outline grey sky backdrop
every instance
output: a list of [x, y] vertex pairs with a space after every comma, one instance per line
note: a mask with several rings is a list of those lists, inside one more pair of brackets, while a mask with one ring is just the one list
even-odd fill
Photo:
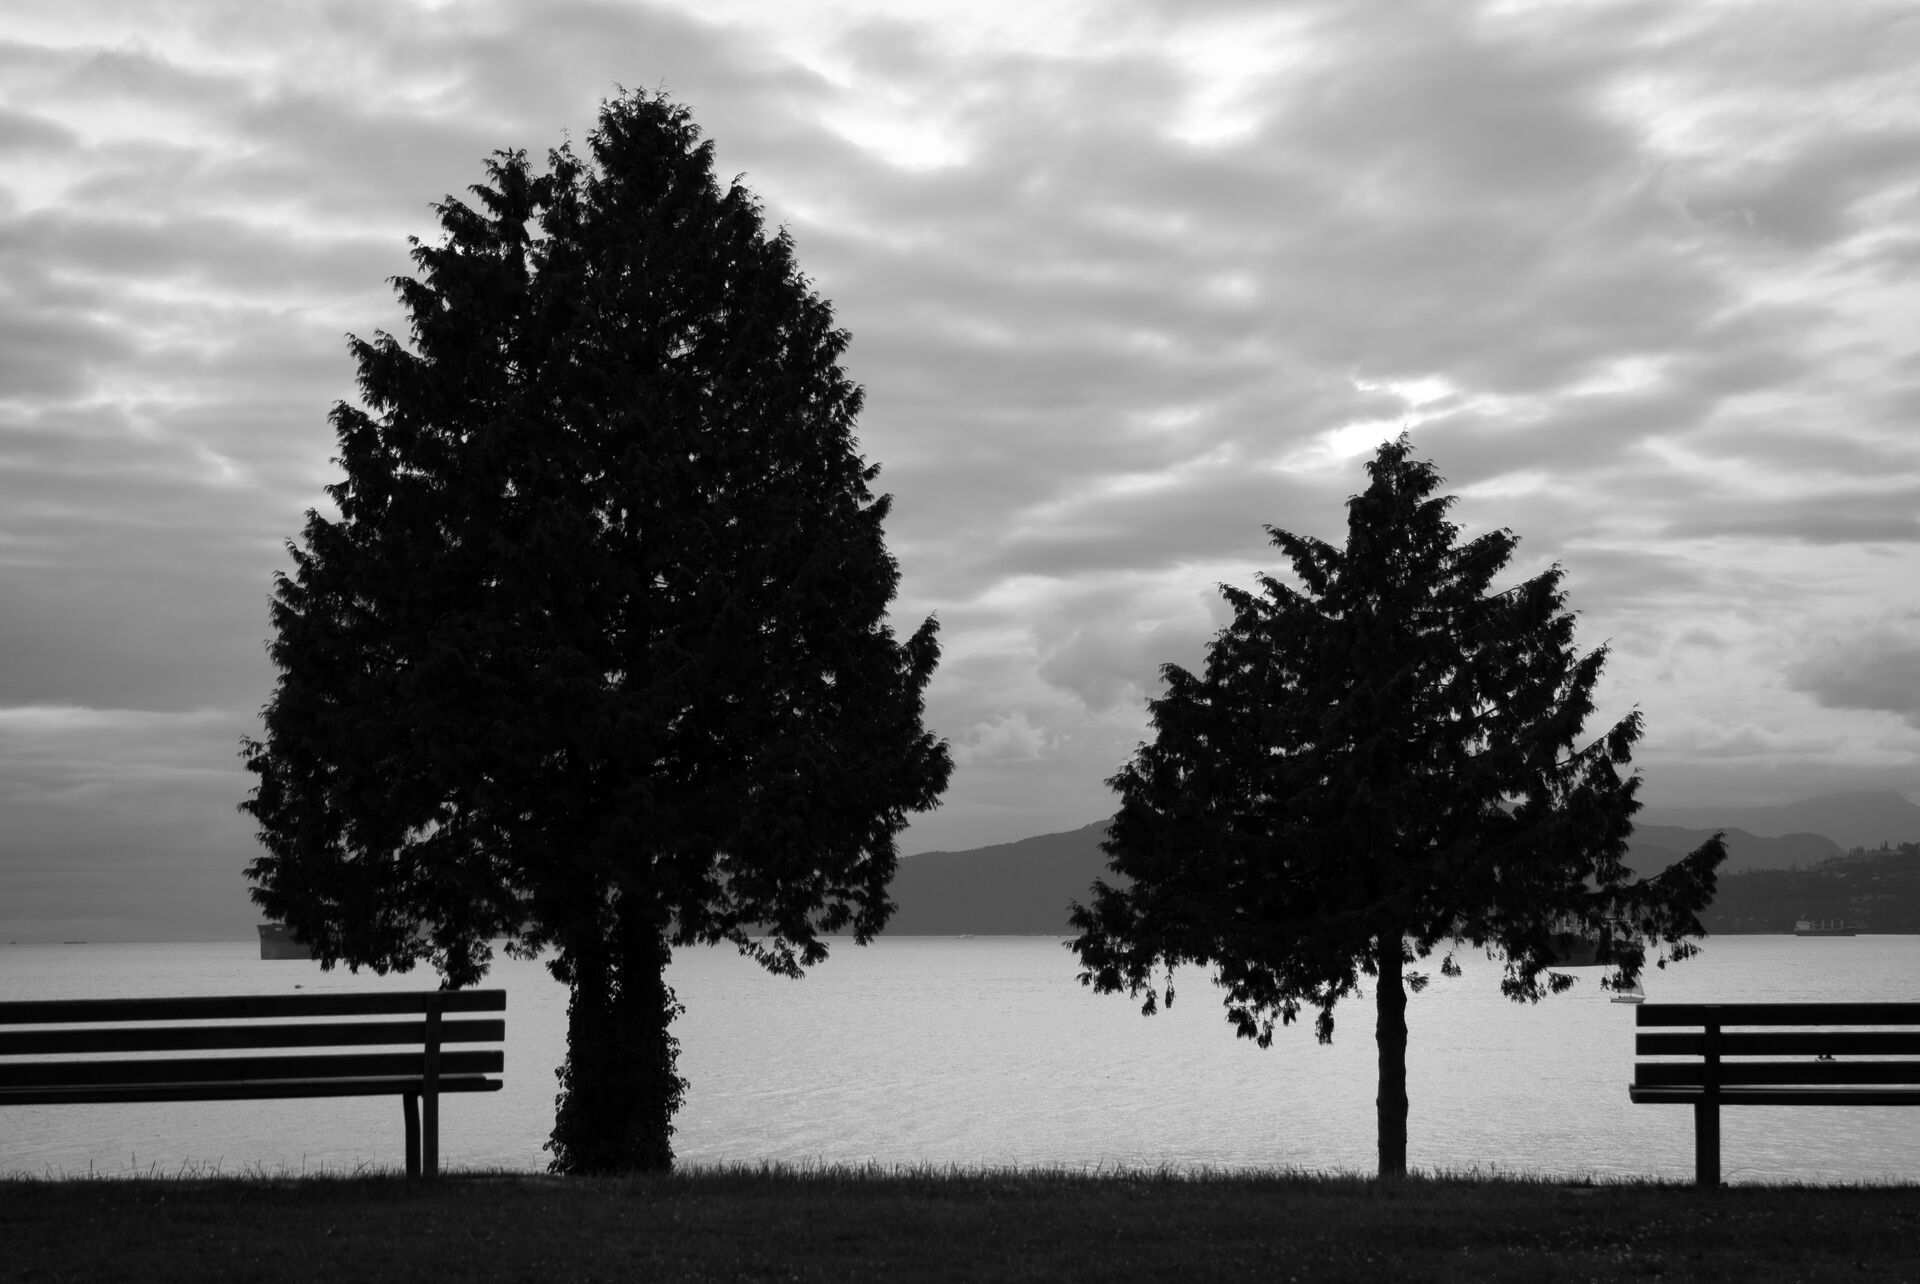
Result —
[[1655, 803], [1766, 803], [1837, 787], [1920, 788], [1920, 13], [1908, 2], [1741, 3], [1116, 0], [1098, 4], [924, 0], [471, 3], [9, 0], [0, 23], [0, 939], [211, 937], [248, 932], [237, 738], [252, 730], [273, 678], [263, 653], [270, 574], [333, 470], [327, 407], [354, 391], [342, 335], [404, 328], [385, 277], [408, 271], [405, 236], [434, 234], [429, 202], [478, 180], [487, 152], [583, 138], [614, 84], [670, 90], [716, 140], [721, 174], [744, 173], [853, 337], [848, 366], [870, 394], [860, 438], [897, 502], [889, 536], [905, 572], [899, 618], [940, 613], [946, 654], [928, 709], [959, 763], [946, 804], [908, 831], [905, 851], [972, 846], [1082, 825], [1111, 809], [1103, 783], [1141, 737], [1160, 662], [1194, 663], [1222, 618], [1215, 583], [1278, 567], [1262, 522], [1336, 539], [1366, 452], [1404, 426], [1447, 477], [1469, 530], [1507, 524], [1523, 536], [1521, 574], [1560, 559], [1587, 644], [1613, 641], [1604, 717], [1644, 709], [1646, 797]]

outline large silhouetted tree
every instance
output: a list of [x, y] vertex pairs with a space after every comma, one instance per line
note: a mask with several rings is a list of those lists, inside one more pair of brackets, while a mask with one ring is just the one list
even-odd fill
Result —
[[1467, 943], [1505, 957], [1504, 993], [1525, 1002], [1573, 982], [1552, 968], [1556, 937], [1597, 937], [1614, 986], [1635, 980], [1652, 945], [1674, 961], [1690, 956], [1724, 853], [1718, 836], [1658, 876], [1635, 880], [1623, 864], [1639, 779], [1626, 770], [1642, 721], [1635, 711], [1589, 743], [1581, 740], [1606, 648], [1579, 655], [1557, 565], [1503, 591], [1492, 588], [1517, 544], [1504, 528], [1460, 544], [1432, 464], [1411, 459], [1406, 437], [1383, 445], [1368, 466], [1370, 486], [1350, 501], [1346, 549], [1267, 528], [1292, 565], [1299, 587], [1262, 576], [1259, 594], [1222, 586], [1235, 618], [1212, 642], [1203, 677], [1167, 664], [1164, 695], [1149, 705], [1156, 734], [1110, 782], [1122, 801], [1104, 848], [1125, 886], [1094, 885], [1091, 905], [1072, 909], [1083, 984], [1145, 998], [1143, 1012], [1173, 1000], [1172, 969], [1187, 964], [1213, 968], [1235, 1031], [1268, 1047], [1276, 1027], [1314, 1007], [1319, 1040], [1332, 1040], [1334, 1006], [1370, 976], [1377, 1000], [1379, 1167], [1384, 1178], [1406, 1170], [1406, 995], [1429, 979], [1407, 968], [1445, 945], [1440, 972], [1459, 976], [1452, 948]]
[[249, 867], [255, 901], [312, 945], [323, 961], [401, 970], [429, 960], [453, 987], [479, 979], [498, 937], [519, 957], [543, 952], [571, 991], [567, 1053], [551, 1147], [558, 1172], [668, 1167], [681, 1081], [670, 1023], [679, 1008], [663, 974], [673, 945], [731, 942], [773, 971], [793, 975], [827, 956], [821, 935], [850, 928], [862, 944], [882, 928], [906, 814], [934, 806], [952, 770], [946, 746], [922, 728], [923, 692], [939, 657], [932, 618], [899, 643], [885, 621], [899, 576], [882, 538], [887, 506], [852, 438], [862, 395], [838, 364], [849, 338], [797, 268], [787, 233], [768, 234], [751, 193], [715, 182], [710, 151], [684, 107], [641, 93], [604, 103], [585, 159], [563, 146], [537, 174], [522, 152], [496, 152], [473, 207], [451, 197], [436, 207], [443, 237], [413, 250], [420, 276], [396, 279], [413, 342], [351, 340], [364, 405], [332, 411], [345, 478], [329, 488], [339, 519], [311, 513], [271, 607], [278, 682], [242, 757], [258, 779], [247, 803], [265, 850]]

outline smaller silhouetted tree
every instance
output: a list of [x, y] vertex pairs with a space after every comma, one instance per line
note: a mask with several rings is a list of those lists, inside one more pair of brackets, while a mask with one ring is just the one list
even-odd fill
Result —
[[1429, 979], [1407, 967], [1446, 945], [1439, 971], [1459, 976], [1453, 948], [1466, 943], [1505, 957], [1504, 993], [1520, 1002], [1565, 989], [1573, 978], [1553, 969], [1556, 937], [1597, 937], [1614, 987], [1636, 981], [1651, 945], [1675, 961], [1691, 956], [1725, 851], [1718, 835], [1658, 876], [1635, 880], [1623, 863], [1640, 780], [1625, 769], [1643, 726], [1637, 710], [1588, 743], [1579, 742], [1607, 651], [1576, 652], [1558, 565], [1501, 592], [1491, 588], [1518, 542], [1503, 528], [1461, 544], [1432, 463], [1412, 460], [1406, 437], [1383, 445], [1368, 466], [1371, 484], [1350, 502], [1346, 549], [1267, 528], [1291, 562], [1300, 587], [1262, 576], [1259, 594], [1222, 586], [1235, 618], [1212, 642], [1203, 676], [1165, 665], [1166, 694], [1149, 705], [1156, 734], [1109, 783], [1122, 800], [1103, 850], [1128, 887], [1095, 882], [1091, 906], [1072, 907], [1084, 985], [1144, 998], [1143, 1013], [1173, 999], [1172, 970], [1182, 964], [1214, 968], [1235, 1032], [1269, 1047], [1275, 1027], [1314, 1007], [1319, 1040], [1332, 1041], [1335, 1005], [1371, 977], [1377, 998], [1379, 1167], [1384, 1178], [1406, 1171], [1406, 999]]

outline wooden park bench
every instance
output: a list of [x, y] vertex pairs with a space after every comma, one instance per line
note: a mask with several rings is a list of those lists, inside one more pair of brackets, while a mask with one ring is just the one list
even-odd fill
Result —
[[[194, 1101], [396, 1095], [403, 1099], [407, 1175], [432, 1177], [438, 1171], [438, 1098], [445, 1093], [496, 1091], [502, 1086], [503, 1049], [442, 1050], [445, 1044], [504, 1043], [504, 1019], [442, 1019], [451, 1013], [504, 1012], [504, 990], [458, 991], [0, 1002], [0, 1105]], [[183, 1052], [250, 1053], [183, 1057], [140, 1055]], [[313, 1050], [355, 1048], [346, 1054]], [[256, 1050], [303, 1049], [291, 1054]]]
[[1920, 1106], [1920, 1003], [1643, 1004], [1637, 1008], [1636, 1066], [1629, 1097], [1635, 1103], [1692, 1104], [1695, 1116], [1696, 1183], [1702, 1187], [1720, 1184], [1719, 1109], [1723, 1106]]

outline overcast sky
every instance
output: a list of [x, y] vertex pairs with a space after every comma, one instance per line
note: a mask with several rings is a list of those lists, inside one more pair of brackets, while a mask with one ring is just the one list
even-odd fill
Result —
[[944, 805], [907, 832], [903, 850], [967, 847], [1087, 824], [1112, 810], [1104, 782], [1142, 737], [1161, 662], [1196, 663], [1223, 617], [1215, 585], [1281, 566], [1262, 523], [1337, 540], [1367, 452], [1403, 427], [1446, 477], [1466, 528], [1512, 527], [1528, 572], [1560, 560], [1586, 645], [1613, 643], [1603, 716], [1643, 709], [1645, 796], [1655, 803], [1780, 801], [1841, 786], [1920, 790], [1920, 17], [1910, 3], [1587, 3], [861, 0], [688, 0], [684, 3], [184, 3], [9, 0], [0, 23], [0, 939], [235, 936], [253, 920], [240, 871], [253, 852], [236, 749], [270, 691], [266, 603], [283, 544], [335, 474], [328, 407], [354, 392], [344, 334], [405, 329], [386, 278], [409, 270], [405, 237], [436, 234], [429, 203], [476, 181], [491, 150], [583, 140], [615, 85], [668, 89], [716, 141], [721, 175], [744, 174], [853, 338], [847, 366], [868, 391], [860, 444], [896, 500], [888, 536], [905, 572], [898, 620], [939, 613], [945, 652], [927, 712], [959, 763]]

